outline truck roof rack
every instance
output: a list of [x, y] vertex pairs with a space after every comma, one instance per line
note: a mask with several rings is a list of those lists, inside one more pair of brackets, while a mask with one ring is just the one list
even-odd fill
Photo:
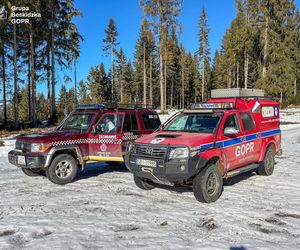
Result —
[[103, 104], [78, 104], [76, 107], [77, 110], [92, 109], [104, 109], [106, 106]]
[[107, 103], [102, 103], [100, 104], [78, 104], [76, 107], [77, 110], [94, 109], [98, 109], [96, 110], [103, 109], [119, 109], [117, 110], [124, 109], [122, 110], [129, 109], [155, 109], [155, 107], [154, 105], [144, 104], [134, 103], [136, 104], [125, 104], [111, 103], [105, 104]]
[[255, 89], [237, 88], [228, 88], [224, 89], [215, 89], [211, 90], [211, 98], [235, 98], [239, 97], [244, 98], [264, 98], [264, 91], [261, 89]]

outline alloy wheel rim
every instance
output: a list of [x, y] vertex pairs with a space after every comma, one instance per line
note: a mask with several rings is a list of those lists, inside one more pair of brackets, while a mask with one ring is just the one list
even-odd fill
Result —
[[59, 178], [64, 179], [69, 177], [72, 171], [72, 166], [70, 162], [68, 161], [62, 161], [58, 163], [55, 168], [55, 173]]

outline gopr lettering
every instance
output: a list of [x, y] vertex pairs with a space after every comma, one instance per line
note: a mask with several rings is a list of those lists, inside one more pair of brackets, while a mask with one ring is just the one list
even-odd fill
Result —
[[250, 142], [250, 143], [243, 144], [239, 146], [236, 147], [235, 153], [236, 157], [242, 156], [248, 153], [250, 153], [254, 151], [254, 142]]

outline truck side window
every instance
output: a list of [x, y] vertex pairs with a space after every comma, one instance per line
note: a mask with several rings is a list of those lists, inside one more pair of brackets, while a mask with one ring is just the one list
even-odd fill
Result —
[[135, 114], [131, 114], [131, 129], [134, 130], [138, 130], [138, 126], [136, 116]]
[[232, 127], [236, 129], [238, 131], [240, 131], [239, 123], [237, 118], [236, 114], [233, 114], [227, 117], [225, 122], [224, 125], [223, 131], [224, 131], [226, 127]]
[[129, 132], [131, 130], [130, 121], [130, 114], [125, 114], [123, 127], [123, 131], [125, 132]]
[[124, 120], [123, 131], [126, 132], [130, 132], [136, 130], [138, 130], [138, 126], [136, 116], [135, 114], [126, 114]]
[[250, 114], [248, 113], [241, 113], [241, 119], [243, 124], [244, 130], [245, 131], [250, 131], [254, 129], [255, 127], [253, 120]]
[[122, 114], [107, 114], [103, 115], [99, 122], [97, 126], [97, 132], [111, 133], [113, 134], [115, 133], [119, 133], [122, 124], [123, 116]]
[[160, 120], [158, 116], [159, 115], [153, 114], [142, 114], [142, 118], [144, 125], [145, 129], [151, 129], [149, 130], [157, 129], [161, 124]]

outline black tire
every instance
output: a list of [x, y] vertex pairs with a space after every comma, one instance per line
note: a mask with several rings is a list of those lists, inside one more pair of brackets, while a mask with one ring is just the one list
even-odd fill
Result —
[[44, 174], [45, 171], [39, 168], [22, 168], [23, 173], [28, 176], [32, 177], [36, 176], [40, 176]]
[[223, 190], [223, 181], [222, 174], [219, 168], [219, 167], [214, 164], [209, 164], [206, 168], [201, 171], [193, 180], [193, 192], [195, 197], [198, 201], [206, 203], [210, 203], [216, 201], [220, 196]]
[[149, 180], [143, 179], [135, 175], [134, 176], [134, 181], [137, 187], [141, 188], [139, 189], [147, 190], [151, 190], [155, 188], [156, 186], [156, 184]]
[[78, 170], [78, 162], [70, 155], [66, 154], [63, 154], [56, 156], [49, 167], [48, 167], [46, 171], [46, 175], [50, 181], [56, 184], [63, 185], [72, 182], [72, 180], [76, 177]]
[[259, 165], [257, 172], [259, 175], [268, 176], [272, 175], [273, 171], [274, 171], [275, 159], [275, 155], [273, 150], [272, 147], [268, 147], [265, 154], [264, 159]]

